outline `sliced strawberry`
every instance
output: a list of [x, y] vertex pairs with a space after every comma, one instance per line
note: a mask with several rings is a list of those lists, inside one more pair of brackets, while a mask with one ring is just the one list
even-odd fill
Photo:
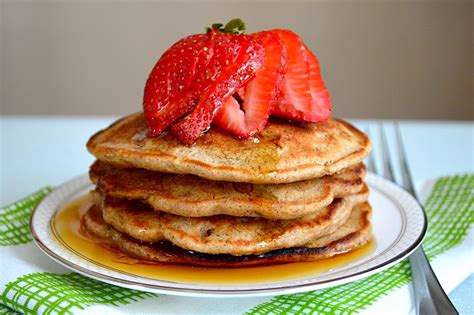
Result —
[[[236, 93], [236, 94], [233, 95], [237, 95], [242, 101], [245, 97], [245, 87], [241, 87], [243, 88], [239, 88]], [[262, 67], [263, 69], [263, 66]]]
[[205, 92], [200, 98], [199, 102], [190, 114], [172, 127], [173, 134], [184, 144], [191, 144], [204, 132], [208, 130], [217, 111], [227, 99], [254, 77], [257, 71], [261, 68], [263, 59], [263, 48], [260, 42], [247, 35], [232, 35], [222, 33], [214, 37], [215, 42], [214, 56], [211, 60], [208, 67], [211, 71], [206, 76], [210, 83]]
[[276, 102], [280, 89], [282, 75], [286, 69], [286, 49], [279, 37], [271, 32], [265, 31], [250, 35], [261, 41], [264, 47], [264, 60], [262, 68], [255, 77], [246, 85], [243, 97], [241, 92], [237, 94], [243, 101], [242, 110], [236, 99], [231, 96], [225, 103], [214, 119], [214, 122], [221, 127], [240, 137], [246, 138], [260, 131], [266, 124]]
[[313, 121], [326, 121], [330, 117], [331, 113], [331, 102], [329, 93], [325, 86], [320, 73], [320, 69], [319, 62], [315, 55], [307, 48], [308, 55], [309, 59], [310, 81], [310, 88], [312, 99], [312, 105], [311, 110]]
[[292, 119], [300, 121], [305, 121], [311, 106], [311, 98], [309, 82], [309, 68], [308, 59], [306, 51], [303, 47], [303, 43], [300, 37], [291, 31], [287, 30], [272, 30], [273, 33], [277, 34], [284, 43], [288, 53], [287, 62], [287, 69], [282, 84], [280, 99], [274, 110], [273, 114], [280, 117]]
[[321, 78], [318, 60], [304, 44], [300, 37], [288, 30], [275, 30], [256, 33], [251, 36], [241, 35], [245, 28], [244, 23], [239, 19], [234, 19], [225, 25], [213, 24], [206, 34], [192, 35], [177, 42], [162, 56], [153, 69], [146, 83], [143, 102], [144, 110], [150, 126], [149, 136], [157, 136], [170, 126], [173, 133], [182, 143], [191, 144], [214, 123], [241, 137], [247, 137], [259, 131], [266, 125], [269, 115], [273, 115], [299, 121], [317, 122], [326, 120], [330, 116], [331, 106], [329, 94]]
[[172, 123], [180, 117], [191, 110], [189, 100], [185, 102], [176, 102], [172, 109], [167, 106], [184, 95], [188, 95], [187, 90], [193, 81], [196, 74], [203, 72], [210, 58], [209, 49], [209, 34], [199, 34], [190, 36], [182, 39], [175, 44], [163, 54], [151, 72], [145, 86], [143, 102], [144, 111], [149, 122], [150, 126], [150, 136], [158, 135]]
[[279, 100], [273, 112], [273, 115], [297, 121], [312, 122], [324, 121], [330, 116], [330, 103], [329, 94], [326, 89], [320, 75], [319, 64], [316, 58], [304, 44], [301, 38], [290, 30], [271, 30], [283, 40], [288, 52], [288, 70], [284, 77]]
[[234, 96], [230, 96], [224, 103], [221, 109], [219, 110], [214, 118], [213, 122], [224, 129], [240, 137], [244, 138], [248, 137], [247, 127], [245, 121], [245, 113], [240, 109], [240, 104]]

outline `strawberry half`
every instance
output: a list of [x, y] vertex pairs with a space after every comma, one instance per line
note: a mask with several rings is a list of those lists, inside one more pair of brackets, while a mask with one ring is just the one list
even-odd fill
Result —
[[243, 100], [242, 109], [237, 99], [233, 96], [229, 97], [217, 114], [214, 119], [214, 123], [234, 134], [242, 138], [246, 138], [258, 132], [265, 126], [277, 100], [279, 93], [282, 80], [282, 75], [286, 69], [286, 49], [282, 42], [278, 36], [268, 31], [264, 31], [250, 35], [263, 43], [264, 51], [264, 59], [262, 68], [258, 73], [255, 78], [248, 83], [243, 91], [238, 91], [237, 96]]
[[209, 73], [213, 74], [207, 76], [210, 84], [191, 113], [176, 124], [171, 129], [174, 135], [184, 144], [191, 144], [204, 132], [208, 130], [216, 113], [226, 100], [254, 77], [257, 71], [261, 68], [263, 60], [263, 47], [258, 41], [247, 35], [233, 35], [217, 32], [213, 36], [214, 55], [208, 66]]
[[287, 72], [284, 77], [279, 100], [275, 107], [273, 114], [280, 117], [305, 122], [316, 122], [323, 121], [329, 118], [331, 105], [329, 94], [320, 76], [319, 63], [315, 56], [306, 47], [300, 37], [291, 31], [287, 30], [271, 30], [281, 38], [287, 49], [288, 54], [287, 67]]
[[[191, 97], [188, 90], [196, 75], [202, 73], [210, 60], [209, 47], [209, 34], [199, 34], [186, 37], [176, 43], [160, 58], [151, 72], [146, 83], [144, 92], [143, 105], [144, 111], [150, 126], [150, 136], [156, 136], [160, 134], [172, 123], [192, 109]], [[177, 99], [188, 99], [185, 101], [177, 101]]]

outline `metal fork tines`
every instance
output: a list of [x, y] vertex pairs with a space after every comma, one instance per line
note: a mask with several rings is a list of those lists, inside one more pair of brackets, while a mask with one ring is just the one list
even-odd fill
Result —
[[[443, 314], [459, 314], [442, 288], [431, 267], [421, 246], [409, 256], [409, 260], [413, 281], [415, 305], [416, 314]], [[402, 186], [417, 199], [416, 191], [414, 189], [412, 177], [409, 169], [399, 126], [395, 122], [395, 137], [397, 150], [398, 161], [401, 177]], [[389, 147], [385, 130], [384, 125], [380, 122], [379, 127], [380, 152], [382, 160], [382, 170], [381, 175], [390, 180], [396, 182], [394, 174], [394, 165], [391, 161]], [[378, 174], [373, 153], [368, 158], [368, 167], [370, 171]]]

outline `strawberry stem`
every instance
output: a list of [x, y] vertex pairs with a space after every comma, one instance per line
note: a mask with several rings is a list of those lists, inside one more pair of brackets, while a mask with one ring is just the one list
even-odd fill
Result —
[[245, 24], [240, 18], [236, 18], [231, 20], [224, 26], [224, 24], [220, 23], [216, 23], [212, 24], [212, 26], [206, 28], [206, 32], [210, 31], [211, 30], [217, 30], [224, 33], [233, 34], [243, 34], [245, 31]]

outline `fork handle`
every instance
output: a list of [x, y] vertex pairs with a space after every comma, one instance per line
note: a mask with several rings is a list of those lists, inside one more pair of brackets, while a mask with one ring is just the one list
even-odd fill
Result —
[[438, 314], [442, 315], [451, 314], [459, 314], [443, 290], [431, 267], [421, 246], [409, 256], [410, 267], [413, 280], [416, 314], [434, 314], [432, 315]]

